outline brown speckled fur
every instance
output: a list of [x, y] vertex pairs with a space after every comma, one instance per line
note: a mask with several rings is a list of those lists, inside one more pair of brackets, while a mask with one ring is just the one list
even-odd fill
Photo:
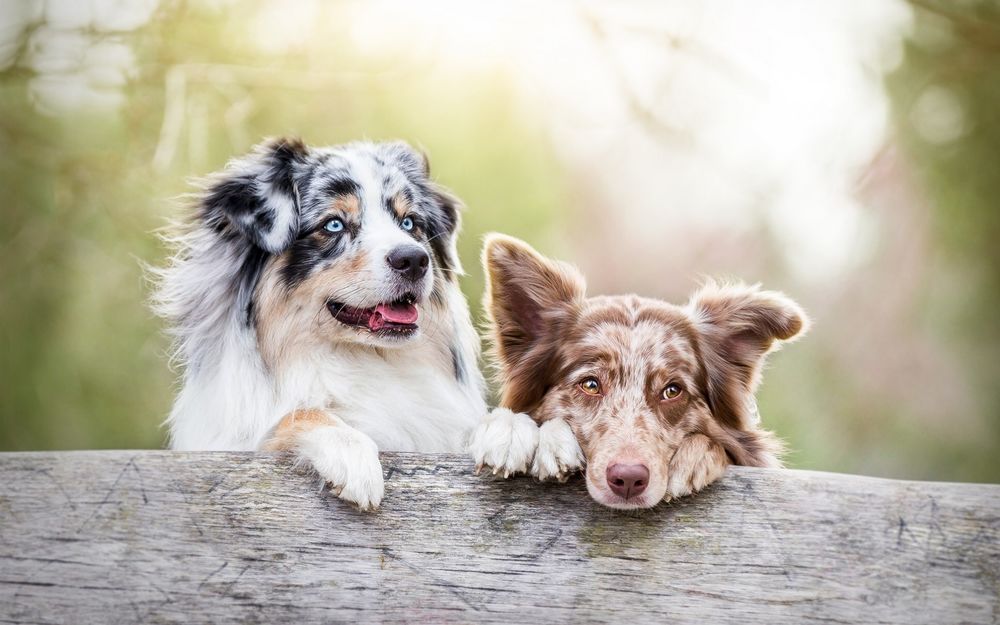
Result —
[[[757, 423], [754, 398], [766, 354], [781, 340], [789, 340], [805, 331], [808, 321], [801, 308], [783, 295], [740, 284], [706, 283], [684, 307], [632, 295], [585, 297], [585, 281], [574, 267], [542, 257], [521, 241], [495, 234], [487, 239], [483, 260], [489, 276], [485, 304], [490, 323], [491, 353], [502, 389], [502, 406], [530, 414], [538, 424], [561, 418], [571, 426], [587, 460], [586, 476], [592, 495], [606, 495], [605, 472], [610, 463], [626, 461], [645, 464], [650, 470], [650, 485], [638, 508], [696, 491], [719, 476], [726, 465], [779, 466], [780, 442]], [[602, 390], [599, 396], [587, 395], [579, 385], [588, 376], [598, 379]], [[662, 392], [668, 384], [678, 384], [683, 390], [677, 398], [663, 399]]]

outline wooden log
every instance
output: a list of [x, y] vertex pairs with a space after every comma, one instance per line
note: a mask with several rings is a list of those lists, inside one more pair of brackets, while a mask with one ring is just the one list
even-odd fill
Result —
[[380, 512], [362, 514], [319, 487], [314, 474], [292, 467], [287, 458], [268, 454], [113, 451], [0, 454], [0, 622], [24, 623], [419, 622], [523, 623], [527, 622], [724, 623], [996, 623], [1000, 618], [1000, 486], [909, 482], [813, 472], [731, 468], [724, 479], [697, 496], [640, 513], [618, 513], [590, 501], [580, 477], [565, 484], [540, 484], [525, 477], [506, 481], [474, 477], [465, 457], [441, 455], [383, 454], [387, 493]]

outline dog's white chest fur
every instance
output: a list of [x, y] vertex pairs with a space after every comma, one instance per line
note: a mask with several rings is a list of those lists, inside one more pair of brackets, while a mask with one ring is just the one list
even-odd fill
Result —
[[486, 411], [479, 386], [474, 382], [459, 384], [453, 372], [431, 361], [425, 352], [416, 350], [376, 351], [366, 349], [331, 355], [325, 359], [302, 363], [289, 369], [284, 379], [284, 390], [301, 399], [305, 397], [308, 405], [326, 408], [349, 424], [371, 437], [380, 449], [400, 451], [461, 452], [468, 433]]
[[247, 335], [244, 346], [230, 345], [230, 353], [221, 354], [210, 375], [203, 372], [190, 375], [176, 402], [171, 416], [172, 448], [184, 450], [259, 450], [281, 418], [296, 409], [324, 409], [370, 437], [380, 449], [402, 451], [461, 452], [468, 433], [486, 411], [481, 377], [475, 365], [475, 348], [463, 348], [467, 380], [458, 380], [449, 355], [431, 343], [394, 350], [339, 346], [315, 351], [282, 368], [281, 374], [274, 378], [260, 360], [259, 353], [251, 347], [254, 340]]

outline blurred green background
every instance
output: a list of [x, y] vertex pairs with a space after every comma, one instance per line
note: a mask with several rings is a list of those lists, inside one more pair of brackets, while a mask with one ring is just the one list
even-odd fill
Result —
[[429, 152], [433, 174], [467, 203], [460, 250], [468, 275], [462, 283], [477, 316], [483, 286], [477, 254], [483, 232], [498, 230], [527, 239], [543, 251], [578, 263], [597, 293], [633, 292], [682, 302], [703, 274], [737, 277], [787, 291], [816, 319], [812, 334], [773, 357], [759, 399], [764, 422], [789, 442], [790, 466], [912, 478], [1000, 482], [1000, 210], [1000, 11], [996, 2], [819, 3], [806, 14], [793, 2], [769, 2], [739, 10], [723, 4], [554, 3], [543, 8], [529, 3], [192, 1], [118, 3], [95, 0], [77, 5], [28, 1], [0, 4], [0, 175], [4, 217], [0, 226], [0, 450], [159, 447], [178, 372], [169, 370], [161, 322], [149, 313], [142, 263], [160, 264], [167, 253], [154, 233], [179, 211], [189, 178], [214, 171], [267, 135], [292, 134], [318, 145], [363, 138], [408, 140]]

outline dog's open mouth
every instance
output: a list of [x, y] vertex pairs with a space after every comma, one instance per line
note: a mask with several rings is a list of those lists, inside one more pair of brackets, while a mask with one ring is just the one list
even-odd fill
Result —
[[370, 308], [358, 308], [332, 301], [327, 303], [327, 307], [333, 317], [343, 324], [381, 334], [409, 334], [414, 332], [418, 329], [417, 322], [419, 314], [415, 296], [407, 295], [393, 302], [382, 303]]

